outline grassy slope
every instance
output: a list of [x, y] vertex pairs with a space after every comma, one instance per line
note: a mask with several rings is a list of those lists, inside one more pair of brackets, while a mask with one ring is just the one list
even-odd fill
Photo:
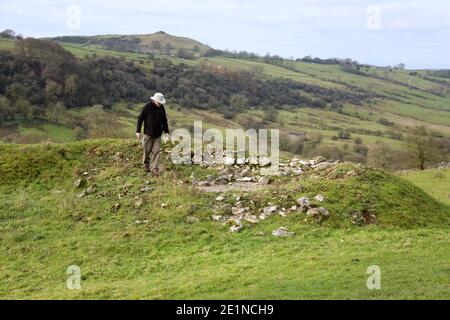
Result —
[[[257, 298], [268, 299], [297, 298], [382, 299], [405, 298], [448, 298], [449, 246], [448, 208], [438, 204], [412, 185], [397, 178], [370, 171], [362, 176], [340, 181], [313, 178], [303, 181], [281, 181], [257, 197], [243, 195], [263, 204], [269, 201], [277, 203], [280, 193], [287, 192], [294, 197], [323, 191], [332, 216], [328, 227], [304, 222], [302, 214], [296, 213], [284, 218], [272, 217], [254, 227], [247, 227], [239, 234], [228, 234], [227, 228], [209, 219], [212, 212], [211, 203], [216, 195], [204, 194], [173, 182], [188, 177], [193, 170], [198, 177], [208, 173], [197, 167], [175, 167], [157, 181], [143, 175], [138, 165], [140, 154], [139, 146], [133, 142], [115, 140], [89, 141], [62, 145], [0, 146], [0, 180], [0, 298], [7, 298], [194, 298]], [[380, 206], [377, 212], [383, 224], [407, 222], [408, 228], [382, 226], [358, 227], [342, 224], [339, 216], [350, 206], [355, 207], [372, 202]], [[374, 291], [366, 289], [366, 267], [377, 264], [382, 269], [382, 289]], [[66, 290], [66, 268], [73, 264], [80, 266], [82, 274], [82, 290]], [[75, 196], [82, 190], [75, 189], [72, 182], [84, 172], [88, 172], [88, 185], [97, 184], [98, 192], [80, 199]], [[274, 238], [269, 233], [279, 226], [285, 226], [297, 234], [287, 239]], [[432, 223], [411, 220], [397, 220], [403, 215], [422, 219], [428, 215]], [[154, 191], [142, 194], [139, 190], [147, 181]], [[134, 204], [134, 196], [143, 197], [144, 205], [137, 209]], [[195, 216], [201, 220], [196, 223], [187, 223], [186, 216]], [[122, 204], [117, 213], [110, 209], [116, 202]], [[149, 224], [134, 224], [135, 219], [149, 220]], [[162, 202], [168, 204], [168, 208], [161, 209]], [[417, 209], [411, 204], [419, 199]], [[387, 198], [374, 199], [382, 195]]]
[[408, 171], [400, 174], [401, 177], [407, 180], [412, 182], [440, 201], [450, 205], [450, 169], [429, 169], [424, 171]]
[[[362, 88], [387, 97], [382, 100], [378, 100], [374, 106], [361, 106], [345, 105], [344, 110], [345, 114], [339, 114], [333, 111], [300, 108], [293, 112], [283, 112], [283, 125], [276, 125], [284, 132], [319, 132], [324, 135], [324, 143], [328, 145], [342, 145], [349, 142], [343, 140], [335, 141], [330, 138], [336, 135], [336, 131], [328, 130], [330, 126], [345, 129], [366, 129], [383, 132], [385, 136], [381, 137], [365, 134], [354, 134], [353, 137], [361, 137], [365, 144], [372, 144], [378, 141], [383, 141], [395, 148], [401, 147], [402, 142], [391, 138], [386, 135], [388, 131], [407, 134], [411, 126], [422, 125], [450, 137], [450, 97], [442, 97], [423, 91], [440, 88], [438, 84], [421, 78], [417, 76], [411, 76], [408, 71], [396, 70], [388, 74], [390, 81], [380, 79], [373, 77], [360, 76], [344, 72], [337, 65], [321, 65], [299, 62], [287, 62], [285, 67], [269, 65], [262, 62], [225, 58], [214, 58], [207, 60], [228, 68], [249, 70], [258, 67], [262, 68], [264, 77], [286, 77], [307, 83], [338, 89], [345, 87], [342, 83]], [[123, 56], [127, 59], [133, 60], [146, 69], [151, 68], [151, 64], [143, 54], [105, 50], [93, 45], [83, 45], [67, 43], [62, 43], [64, 47], [79, 57], [83, 57], [88, 54]], [[168, 57], [175, 63], [186, 63], [194, 65], [199, 63], [205, 59], [187, 60], [172, 57]], [[389, 118], [397, 124], [393, 127], [387, 127], [378, 123], [379, 118]], [[372, 68], [363, 71], [378, 77], [385, 76], [384, 71]], [[0, 44], [0, 48], [8, 49], [12, 48], [12, 42], [3, 40]], [[206, 115], [200, 111], [196, 113], [200, 120]], [[185, 109], [182, 114], [190, 116], [191, 112]], [[56, 140], [57, 136], [47, 136]]]

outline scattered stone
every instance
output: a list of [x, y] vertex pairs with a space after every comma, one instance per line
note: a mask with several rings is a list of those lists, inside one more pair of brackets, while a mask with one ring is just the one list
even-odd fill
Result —
[[83, 178], [79, 178], [81, 179], [76, 180], [73, 185], [74, 185], [75, 188], [79, 188], [83, 186], [83, 184], [84, 186], [86, 182]]
[[96, 186], [95, 184], [87, 188], [85, 192], [87, 193], [85, 194], [92, 194], [96, 192], [97, 190]]
[[319, 156], [314, 159], [316, 163], [326, 162], [328, 160], [326, 159], [322, 156]]
[[321, 162], [316, 165], [315, 165], [312, 167], [316, 170], [323, 170], [327, 168], [332, 165], [334, 164], [327, 161], [324, 162]]
[[240, 176], [243, 177], [247, 177], [252, 173], [251, 168], [245, 168], [245, 169], [241, 171]]
[[252, 224], [256, 224], [259, 223], [259, 219], [254, 215], [246, 215], [244, 219], [246, 221]]
[[273, 231], [272, 234], [273, 236], [280, 237], [289, 237], [294, 235], [294, 232], [292, 232], [288, 231], [288, 229], [283, 227], [279, 227], [279, 228]]
[[319, 194], [315, 196], [314, 199], [315, 200], [319, 202], [323, 202], [324, 200], [324, 196], [320, 194]]
[[215, 200], [219, 202], [222, 202], [224, 199], [225, 198], [221, 195], [217, 197], [216, 198]]
[[278, 214], [283, 217], [286, 217], [287, 216], [287, 212], [282, 210], [278, 211]]
[[276, 206], [271, 206], [263, 209], [263, 213], [260, 214], [259, 218], [262, 220], [264, 220], [271, 215], [277, 211], [278, 207]]
[[310, 208], [310, 200], [306, 197], [302, 197], [298, 199], [297, 202], [300, 206], [300, 211], [304, 211]]
[[84, 191], [76, 196], [79, 198], [82, 198], [86, 196], [86, 191]]
[[321, 216], [323, 217], [327, 217], [329, 216], [329, 212], [326, 208], [322, 207], [319, 207], [318, 210]]
[[243, 225], [240, 219], [231, 218], [227, 220], [227, 224], [231, 225], [230, 228], [230, 232], [234, 232], [232, 233], [238, 232], [243, 229]]
[[213, 215], [211, 216], [212, 220], [217, 221], [223, 221], [224, 219], [225, 218], [221, 215]]
[[269, 185], [271, 182], [270, 178], [266, 176], [262, 176], [259, 180], [258, 183], [262, 185]]
[[144, 186], [146, 187], [142, 187], [140, 190], [140, 192], [144, 193], [152, 191], [153, 189], [152, 187]]
[[330, 215], [329, 214], [328, 210], [322, 207], [318, 207], [320, 208], [312, 208], [307, 211], [307, 216], [320, 219], [326, 218]]
[[161, 206], [162, 210], [163, 209], [168, 207], [168, 204], [164, 203], [162, 203]]
[[348, 176], [353, 177], [351, 176], [356, 176], [359, 174], [354, 170], [350, 170], [352, 171], [349, 171], [345, 174]]
[[224, 160], [224, 164], [228, 166], [234, 165], [236, 161], [237, 160], [233, 157], [225, 157]]
[[259, 164], [262, 168], [263, 167], [267, 166], [271, 164], [271, 159], [268, 157], [260, 157], [259, 160]]
[[120, 203], [116, 203], [112, 206], [111, 210], [115, 213], [117, 213], [119, 210], [121, 206]]
[[149, 220], [142, 220], [144, 221], [139, 220], [135, 220], [135, 224], [145, 224], [149, 223]]

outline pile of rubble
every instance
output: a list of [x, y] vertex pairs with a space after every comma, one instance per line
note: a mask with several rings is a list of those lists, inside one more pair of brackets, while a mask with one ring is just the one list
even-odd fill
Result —
[[[244, 223], [251, 225], [258, 224], [261, 220], [265, 220], [274, 215], [278, 215], [282, 217], [286, 217], [291, 213], [298, 212], [302, 212], [306, 214], [305, 220], [309, 218], [319, 223], [325, 220], [329, 217], [329, 212], [325, 207], [315, 205], [325, 201], [325, 197], [318, 193], [311, 202], [308, 197], [302, 197], [296, 200], [295, 204], [288, 208], [275, 205], [268, 203], [267, 206], [257, 209], [249, 209], [255, 205], [254, 200], [250, 200], [245, 206], [240, 196], [236, 196], [233, 200], [233, 204], [231, 205], [224, 204], [225, 198], [222, 194], [216, 198], [216, 209], [228, 212], [226, 216], [220, 215], [213, 215], [211, 218], [224, 224], [229, 225], [230, 232], [240, 232], [244, 227]], [[277, 235], [285, 233], [282, 232], [273, 232]]]
[[[225, 158], [225, 164], [211, 165], [205, 162], [201, 162], [200, 166], [214, 169], [219, 173], [216, 175], [209, 175], [204, 179], [198, 179], [193, 175], [190, 176], [192, 184], [200, 187], [218, 185], [224, 185], [236, 183], [253, 183], [263, 185], [267, 185], [271, 183], [272, 179], [268, 176], [261, 175], [261, 168], [267, 167], [272, 164], [269, 158], [262, 158], [248, 159], [240, 161], [232, 158]], [[295, 158], [287, 162], [281, 160], [278, 166], [278, 176], [299, 176], [312, 171], [320, 171], [335, 166], [340, 161], [329, 161], [320, 156], [310, 160], [302, 160]]]

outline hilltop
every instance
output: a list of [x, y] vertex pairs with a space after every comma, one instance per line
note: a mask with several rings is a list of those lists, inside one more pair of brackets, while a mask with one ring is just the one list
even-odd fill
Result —
[[111, 50], [124, 51], [139, 53], [158, 53], [173, 54], [177, 52], [177, 50], [186, 50], [198, 54], [202, 53], [212, 48], [198, 41], [186, 37], [182, 37], [171, 35], [163, 31], [159, 31], [151, 34], [123, 35], [108, 35], [86, 36], [65, 36], [50, 38], [51, 40], [66, 43], [75, 43], [87, 47], [92, 46], [96, 46], [100, 48]]
[[[204, 193], [201, 188], [209, 184], [229, 186], [229, 182], [220, 182], [231, 173], [232, 184], [252, 183], [258, 172], [245, 167], [214, 168], [199, 166], [175, 166], [167, 158], [170, 149], [165, 146], [162, 158], [164, 170], [161, 177], [156, 179], [144, 174], [139, 164], [140, 148], [135, 140], [88, 140], [69, 144], [0, 145], [0, 207], [2, 226], [0, 253], [1, 265], [0, 293], [3, 298], [216, 298], [278, 299], [283, 298], [444, 298], [447, 292], [443, 279], [447, 277], [449, 207], [438, 202], [410, 183], [378, 170], [350, 163], [336, 163], [320, 159], [312, 161], [284, 161], [283, 175], [261, 183], [265, 186], [256, 192], [236, 190]], [[374, 263], [383, 269], [383, 290], [371, 291], [365, 287], [366, 268]], [[70, 265], [79, 265], [82, 275], [82, 290], [65, 290], [65, 270]], [[309, 198], [311, 209], [305, 210], [305, 197]]]

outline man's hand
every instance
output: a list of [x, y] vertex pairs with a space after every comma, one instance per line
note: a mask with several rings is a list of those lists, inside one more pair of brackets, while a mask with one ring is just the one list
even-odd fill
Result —
[[163, 143], [167, 143], [169, 140], [169, 134], [165, 133], [162, 138]]
[[141, 137], [141, 133], [138, 133], [137, 131], [136, 135], [137, 139], [139, 139], [140, 141]]

